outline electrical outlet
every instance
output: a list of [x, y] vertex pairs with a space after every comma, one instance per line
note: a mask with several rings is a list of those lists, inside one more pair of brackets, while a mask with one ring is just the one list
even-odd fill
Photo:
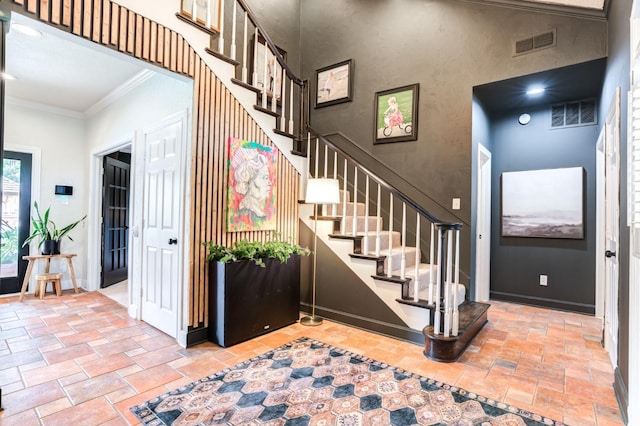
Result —
[[540, 286], [547, 286], [548, 278], [548, 276], [546, 275], [540, 275], [540, 283], [539, 281]]
[[460, 198], [453, 198], [452, 201], [452, 210], [460, 210]]

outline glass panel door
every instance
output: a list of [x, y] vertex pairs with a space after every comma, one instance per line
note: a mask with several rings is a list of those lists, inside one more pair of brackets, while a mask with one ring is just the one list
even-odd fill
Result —
[[5, 151], [3, 162], [3, 174], [2, 209], [0, 243], [0, 294], [19, 293], [26, 269], [27, 262], [22, 260], [22, 256], [29, 255], [28, 247], [22, 247], [23, 241], [28, 237], [30, 224], [31, 184], [31, 154]]

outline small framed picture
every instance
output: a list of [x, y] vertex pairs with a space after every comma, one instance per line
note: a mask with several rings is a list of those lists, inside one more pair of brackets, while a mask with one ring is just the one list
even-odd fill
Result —
[[375, 93], [375, 135], [374, 144], [385, 143], [409, 141], [417, 140], [419, 84], [414, 84]]
[[[275, 55], [267, 45], [265, 39], [261, 36], [258, 37], [258, 41], [256, 44], [254, 35], [251, 45], [255, 45], [255, 49], [250, 49], [251, 57], [249, 61], [249, 69], [252, 76], [253, 86], [263, 91], [264, 87], [265, 74], [266, 74], [267, 84], [266, 91], [269, 98], [275, 93], [277, 102], [281, 100], [282, 88], [282, 75], [283, 71], [282, 67], [278, 62]], [[276, 45], [277, 50], [286, 62], [287, 52]], [[265, 66], [265, 49], [266, 51], [266, 69]]]
[[353, 60], [350, 59], [345, 61], [316, 70], [316, 91], [315, 108], [323, 107], [337, 104], [352, 101], [353, 83]]
[[220, 31], [220, 0], [181, 0], [181, 14], [186, 17], [201, 25], [216, 31]]

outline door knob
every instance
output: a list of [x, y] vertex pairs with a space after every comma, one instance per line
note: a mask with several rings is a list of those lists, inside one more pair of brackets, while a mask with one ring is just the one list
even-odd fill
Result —
[[170, 238], [168, 242], [169, 245], [176, 245], [177, 243], [177, 238]]
[[605, 257], [609, 258], [614, 257], [616, 256], [616, 252], [615, 252], [608, 250], [605, 253]]

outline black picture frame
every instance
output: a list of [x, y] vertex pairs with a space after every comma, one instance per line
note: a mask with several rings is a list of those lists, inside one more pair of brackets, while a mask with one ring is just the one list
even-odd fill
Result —
[[353, 99], [353, 59], [349, 59], [344, 61], [318, 69], [316, 71], [315, 85], [316, 89], [315, 94], [315, 108], [319, 108], [352, 101]]
[[374, 136], [374, 144], [391, 143], [396, 142], [413, 141], [417, 140], [418, 126], [419, 83], [412, 84], [375, 93]]

